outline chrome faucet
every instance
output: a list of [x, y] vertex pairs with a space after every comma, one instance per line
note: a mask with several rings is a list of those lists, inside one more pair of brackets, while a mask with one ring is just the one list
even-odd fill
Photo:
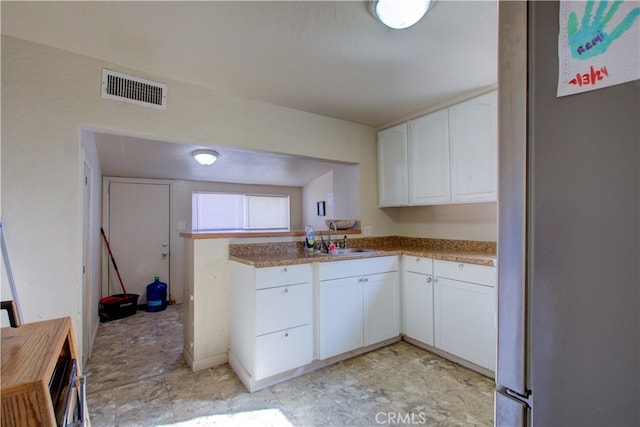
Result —
[[337, 226], [334, 220], [330, 220], [329, 225], [329, 234], [328, 238], [329, 242], [328, 241], [329, 247], [330, 247], [332, 243], [331, 234], [331, 230], [332, 224], [336, 235], [338, 234]]

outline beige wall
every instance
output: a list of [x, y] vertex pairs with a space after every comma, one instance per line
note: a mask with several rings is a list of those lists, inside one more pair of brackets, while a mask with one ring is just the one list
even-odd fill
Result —
[[492, 241], [497, 241], [497, 203], [477, 203], [401, 208], [385, 208], [384, 210], [395, 224], [397, 234], [403, 236], [424, 237], [450, 239]]
[[[369, 127], [260, 102], [225, 95], [163, 77], [128, 69], [102, 61], [2, 35], [2, 219], [24, 318], [28, 322], [71, 315], [79, 346], [83, 348], [80, 333], [84, 308], [81, 301], [82, 265], [82, 195], [81, 190], [82, 158], [80, 144], [80, 129], [120, 133], [163, 140], [208, 144], [223, 141], [230, 146], [287, 153], [361, 164], [361, 182], [375, 182], [375, 130]], [[100, 94], [101, 74], [104, 67], [169, 84], [167, 110], [162, 111], [101, 99]], [[375, 194], [362, 191], [363, 221], [376, 225], [381, 234], [393, 233], [393, 222], [376, 208]]]

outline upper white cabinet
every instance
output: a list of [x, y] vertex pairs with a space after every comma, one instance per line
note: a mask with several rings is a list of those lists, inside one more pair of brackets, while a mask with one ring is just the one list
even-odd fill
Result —
[[493, 201], [497, 200], [497, 94], [495, 91], [456, 105], [449, 108], [449, 129], [451, 172], [451, 201], [460, 203]]
[[486, 94], [379, 132], [378, 143], [379, 207], [428, 205], [496, 201], [497, 197], [497, 91]]
[[407, 157], [407, 123], [401, 124], [378, 132], [377, 150], [378, 166], [378, 189], [379, 205], [382, 207], [399, 206], [405, 206], [408, 202], [408, 180]]
[[416, 205], [446, 204], [451, 202], [450, 191], [449, 137], [449, 131], [447, 110], [441, 110], [408, 122], [409, 130], [409, 143], [408, 148], [410, 161], [409, 166], [410, 177], [409, 185], [410, 205]]

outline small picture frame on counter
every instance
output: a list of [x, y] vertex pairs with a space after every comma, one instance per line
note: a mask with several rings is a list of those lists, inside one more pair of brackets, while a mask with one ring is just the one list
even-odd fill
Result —
[[321, 201], [317, 202], [317, 215], [320, 216], [325, 216], [325, 201]]

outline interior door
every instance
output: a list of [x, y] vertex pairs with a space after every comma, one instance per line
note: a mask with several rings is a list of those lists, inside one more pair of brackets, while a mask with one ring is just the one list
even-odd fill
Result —
[[83, 237], [82, 280], [81, 295], [83, 319], [82, 324], [82, 362], [84, 367], [89, 357], [91, 350], [91, 336], [94, 324], [91, 307], [94, 297], [91, 291], [92, 287], [88, 268], [90, 265], [91, 252], [90, 231], [90, 203], [91, 199], [90, 188], [90, 168], [85, 161], [83, 164], [83, 182]]
[[[108, 233], [111, 249], [127, 292], [139, 295], [138, 305], [146, 303], [146, 285], [152, 282], [155, 275], [159, 275], [162, 282], [169, 284], [169, 268], [170, 246], [169, 236], [170, 190], [169, 184], [159, 184], [120, 182], [111, 181], [109, 187], [109, 228]], [[122, 293], [117, 275], [112, 272], [109, 275], [109, 288], [110, 294]]]

